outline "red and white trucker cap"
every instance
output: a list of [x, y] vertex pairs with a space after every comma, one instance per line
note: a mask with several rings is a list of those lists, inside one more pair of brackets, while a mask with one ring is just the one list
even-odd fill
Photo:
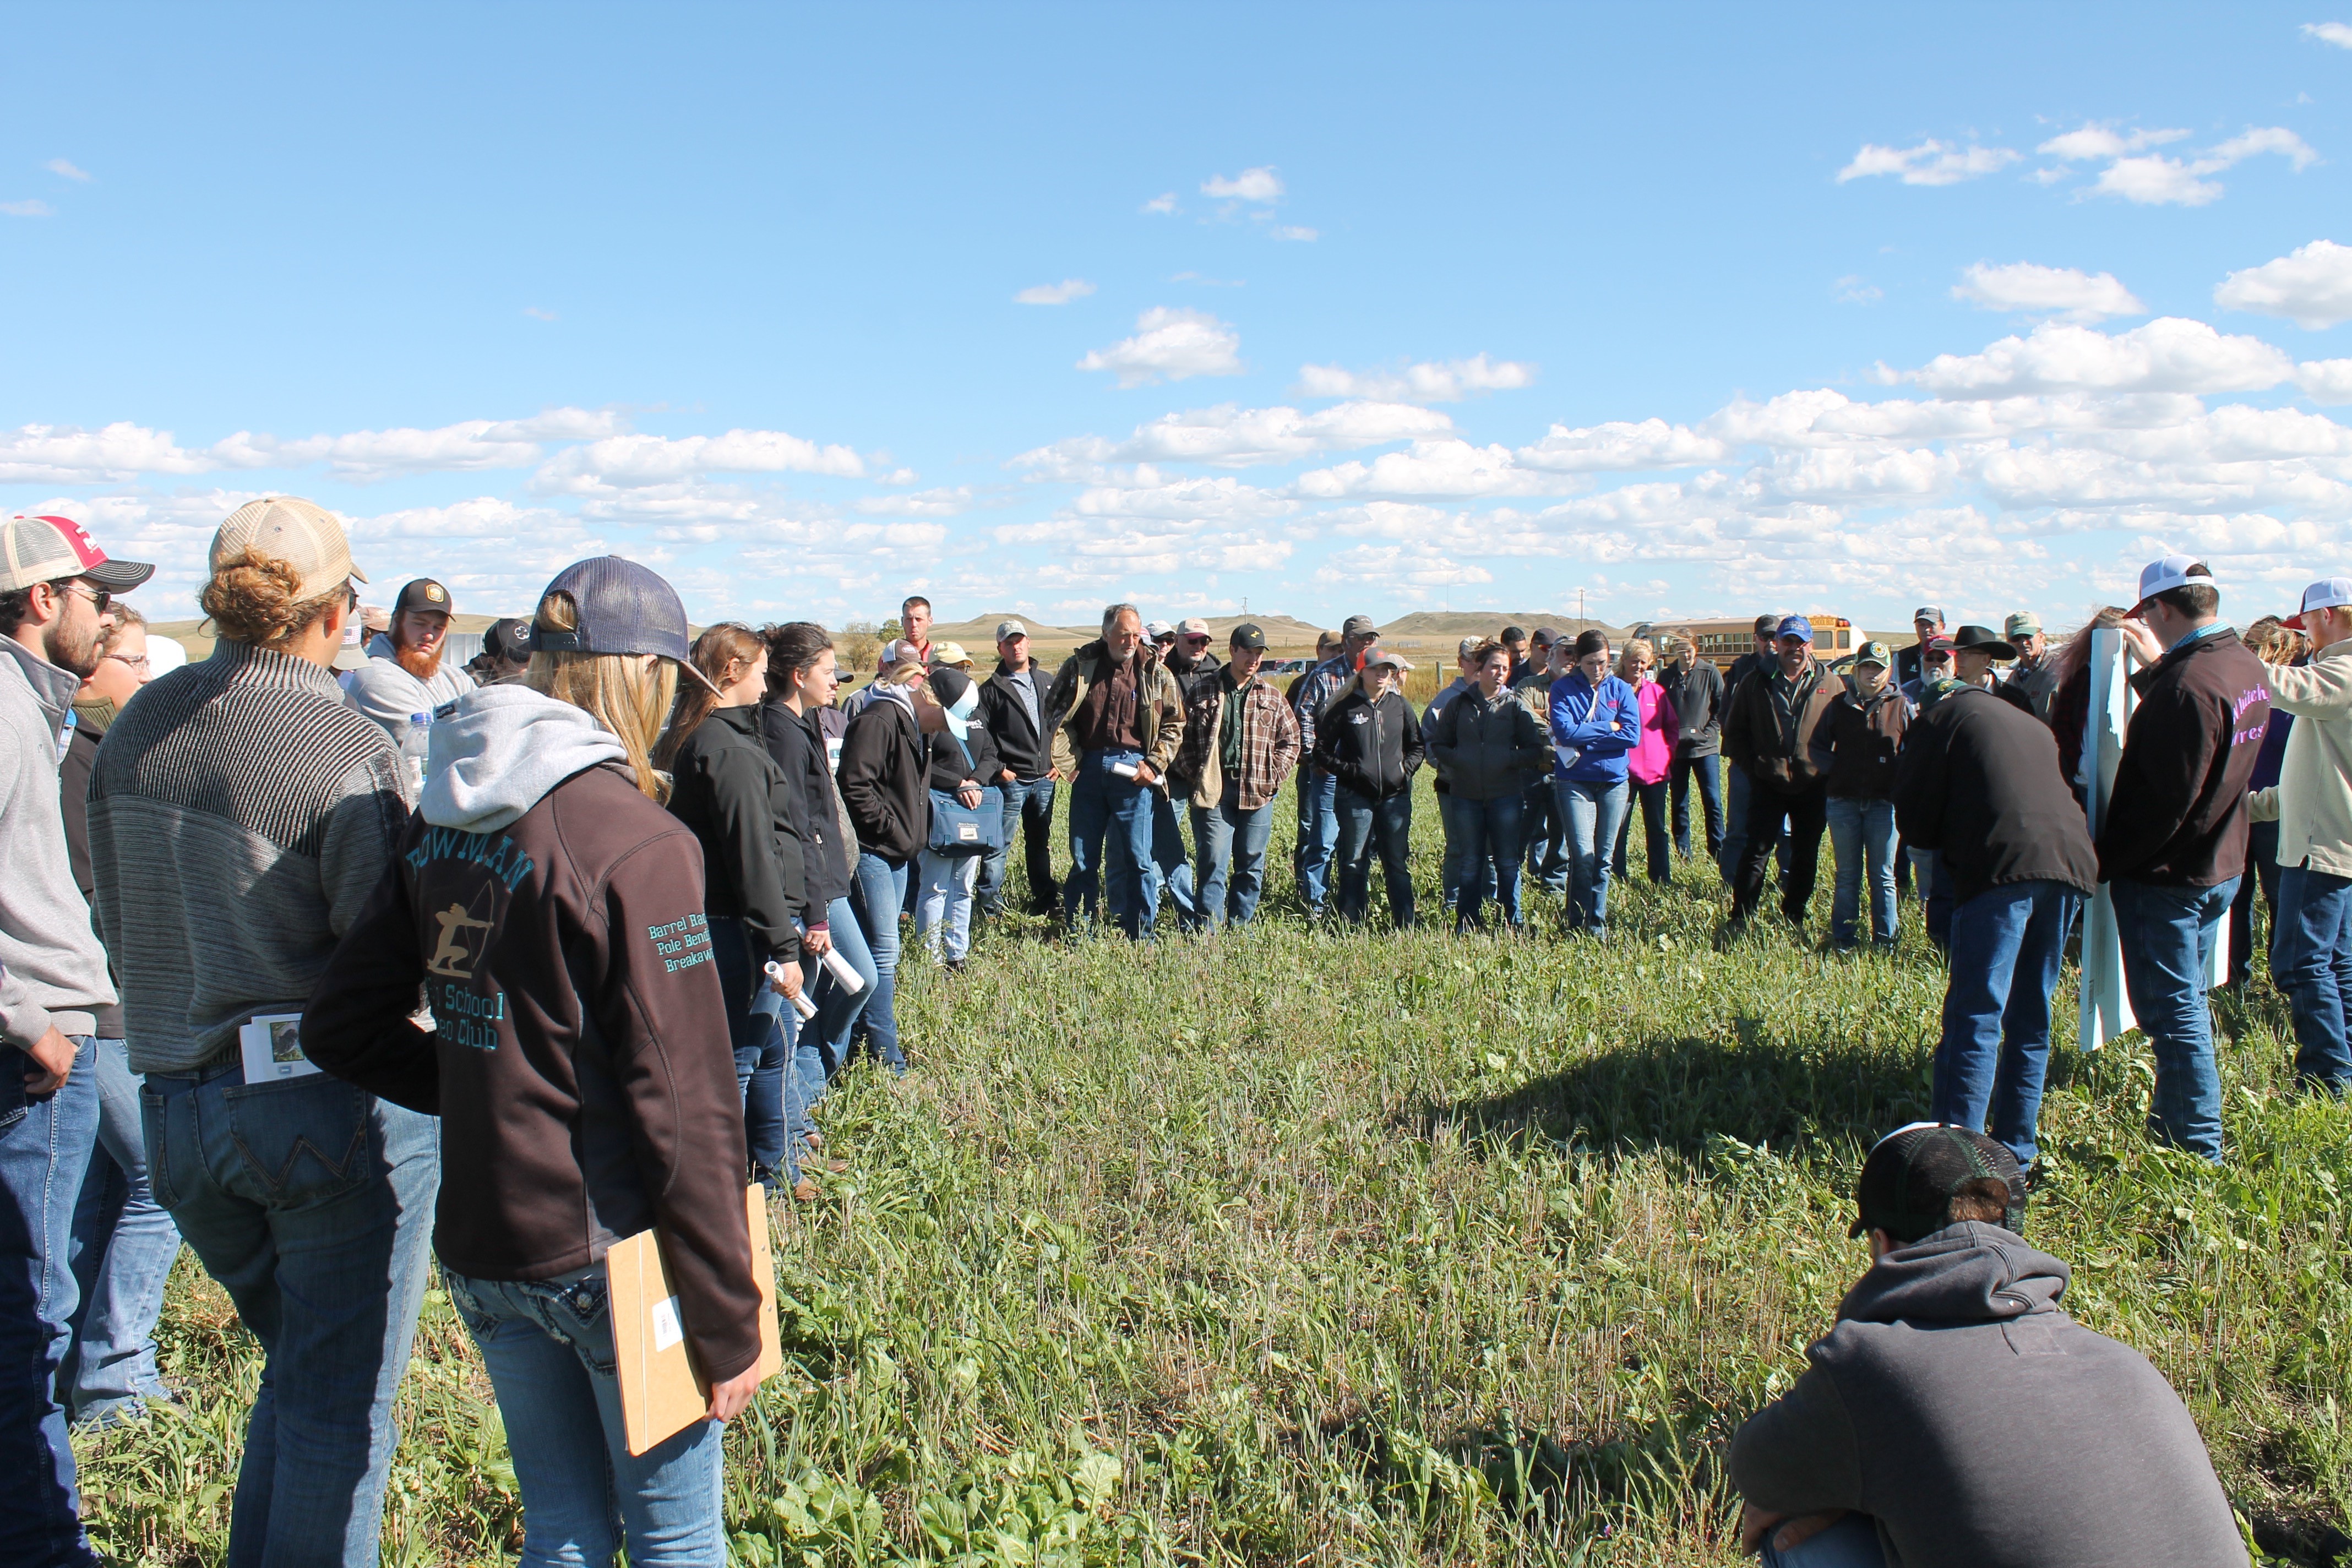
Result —
[[2312, 611], [2352, 605], [2352, 578], [2336, 577], [2312, 583], [2304, 592], [2298, 612], [2283, 622], [2284, 626], [2295, 630], [2304, 630], [2305, 616]]
[[13, 516], [0, 530], [0, 591], [14, 591], [41, 583], [83, 578], [114, 593], [125, 593], [144, 584], [154, 573], [154, 564], [109, 559], [78, 522], [61, 516]]

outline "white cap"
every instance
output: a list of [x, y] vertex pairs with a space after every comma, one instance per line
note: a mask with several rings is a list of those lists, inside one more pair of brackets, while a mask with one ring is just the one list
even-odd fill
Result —
[[1175, 629], [1170, 623], [1156, 620], [1146, 623], [1144, 629], [1147, 637], [1154, 641], [1175, 635]]
[[1027, 629], [1023, 622], [1017, 619], [1009, 619], [999, 623], [995, 629], [994, 640], [1000, 643], [1012, 638], [1029, 635]]
[[2196, 557], [2185, 554], [2171, 554], [2145, 565], [2139, 578], [2138, 599], [2140, 603], [2174, 589], [2189, 585], [2218, 586], [2210, 575], [2197, 570], [2201, 564]]
[[1208, 637], [1210, 633], [1208, 625], [1204, 619], [1198, 617], [1188, 617], [1179, 623], [1176, 629], [1181, 635]]
[[2336, 577], [2314, 582], [2304, 592], [2298, 612], [2283, 622], [2285, 626], [2297, 630], [2305, 629], [2305, 616], [2312, 611], [2352, 605], [2352, 578]]

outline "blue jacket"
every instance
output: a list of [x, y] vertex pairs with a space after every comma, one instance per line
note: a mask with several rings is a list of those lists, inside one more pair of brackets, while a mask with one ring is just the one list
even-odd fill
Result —
[[1628, 752], [1639, 742], [1641, 732], [1640, 703], [1634, 689], [1613, 674], [1606, 677], [1595, 688], [1580, 670], [1572, 670], [1553, 681], [1549, 693], [1549, 730], [1552, 744], [1578, 749], [1581, 753], [1574, 768], [1564, 767], [1555, 752], [1553, 777], [1575, 781], [1607, 784], [1624, 781], [1628, 773]]

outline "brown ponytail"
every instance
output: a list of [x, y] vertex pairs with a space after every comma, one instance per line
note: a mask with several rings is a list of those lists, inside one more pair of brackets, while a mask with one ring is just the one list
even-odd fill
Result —
[[750, 628], [739, 623], [715, 623], [697, 638], [690, 652], [693, 664], [710, 682], [708, 687], [698, 681], [681, 689], [667, 727], [653, 752], [656, 766], [669, 771], [685, 742], [719, 706], [718, 691], [740, 678], [764, 650], [766, 645]]
[[202, 591], [199, 603], [222, 639], [265, 647], [280, 647], [341, 604], [350, 603], [347, 584], [306, 601], [297, 601], [300, 574], [287, 562], [248, 552], [221, 564]]

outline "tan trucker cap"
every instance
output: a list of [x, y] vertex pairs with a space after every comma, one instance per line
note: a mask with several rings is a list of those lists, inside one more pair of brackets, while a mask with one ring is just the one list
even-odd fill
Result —
[[231, 514], [216, 531], [208, 554], [212, 573], [247, 552], [284, 561], [294, 568], [300, 580], [296, 601], [305, 602], [322, 595], [352, 579], [369, 580], [352, 559], [348, 539], [338, 519], [324, 508], [301, 498], [268, 496], [248, 502]]

